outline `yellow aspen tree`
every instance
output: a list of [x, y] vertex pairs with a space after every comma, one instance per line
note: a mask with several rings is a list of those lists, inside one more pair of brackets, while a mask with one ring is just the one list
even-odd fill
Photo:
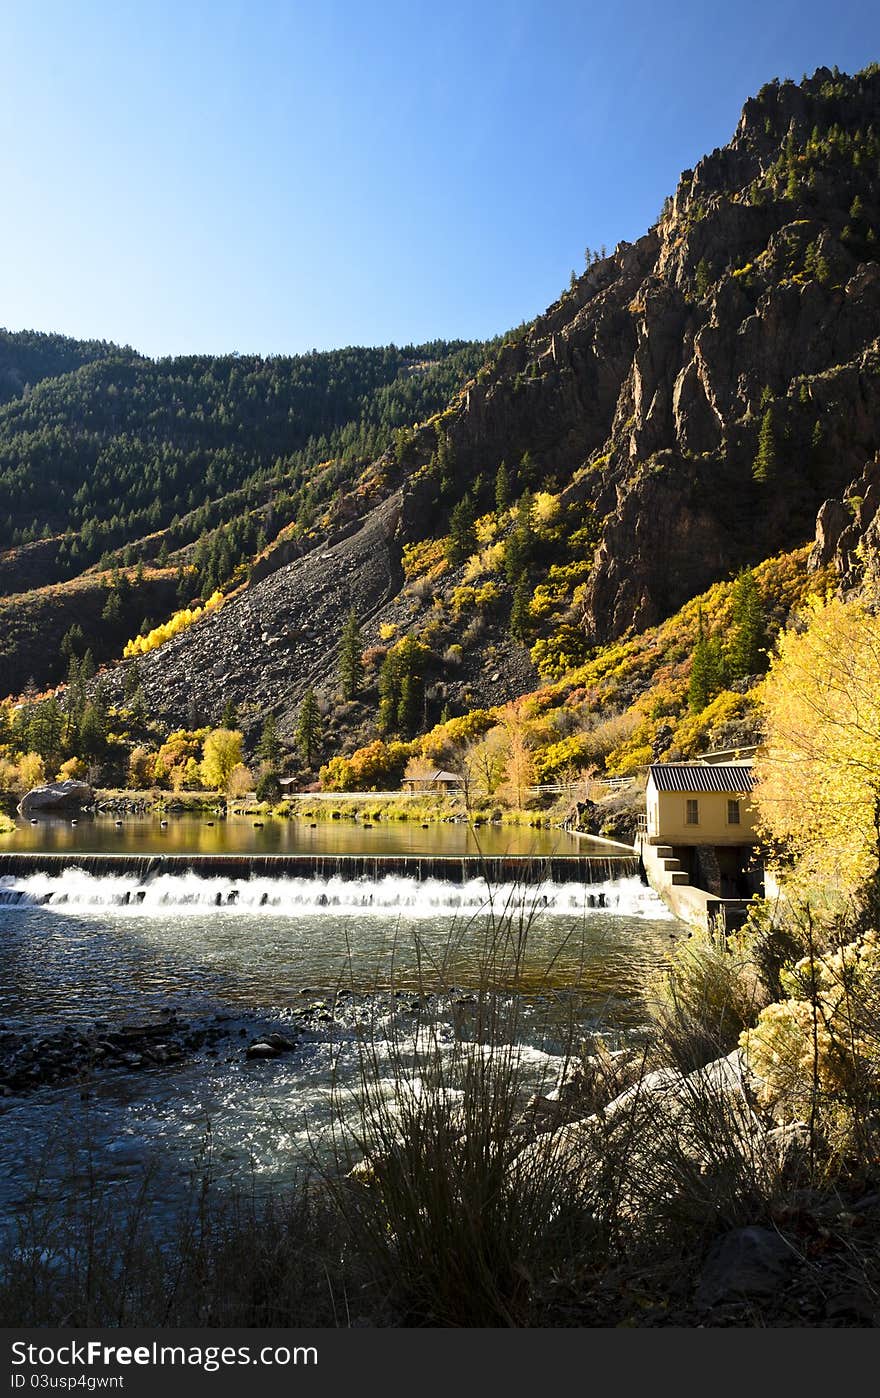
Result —
[[783, 632], [761, 693], [767, 734], [765, 749], [755, 764], [756, 785], [755, 799], [764, 836], [781, 845], [811, 873], [852, 891], [877, 872], [880, 861], [880, 620], [859, 603], [811, 598], [800, 626]]
[[236, 767], [242, 763], [243, 734], [239, 731], [222, 728], [218, 728], [209, 732], [204, 740], [201, 767], [201, 774], [206, 788], [225, 791], [232, 773]]

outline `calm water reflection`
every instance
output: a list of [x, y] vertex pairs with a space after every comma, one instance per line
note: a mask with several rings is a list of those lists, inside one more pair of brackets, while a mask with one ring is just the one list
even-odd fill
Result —
[[157, 815], [125, 816], [117, 826], [116, 817], [81, 815], [74, 826], [69, 820], [39, 818], [36, 824], [21, 821], [12, 835], [0, 839], [0, 851], [37, 851], [154, 854], [194, 853], [203, 854], [310, 854], [525, 855], [608, 854], [609, 847], [553, 829], [490, 825], [475, 828], [464, 822], [438, 822], [424, 829], [418, 821], [380, 820], [367, 827], [349, 817], [316, 822], [313, 828], [309, 820], [260, 817], [173, 814], [161, 818]]

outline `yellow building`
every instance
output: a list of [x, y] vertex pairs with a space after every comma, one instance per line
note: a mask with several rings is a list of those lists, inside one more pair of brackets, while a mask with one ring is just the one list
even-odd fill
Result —
[[721, 899], [746, 899], [762, 890], [762, 870], [756, 849], [755, 811], [750, 799], [753, 786], [751, 762], [703, 763], [653, 764], [649, 769], [646, 791], [646, 810], [643, 853], [646, 845], [651, 855], [644, 854], [646, 867], [650, 864], [656, 875], [681, 888], [685, 883]]
[[712, 764], [690, 763], [655, 764], [650, 766], [646, 789], [647, 836], [649, 844], [732, 846], [755, 844], [755, 818], [750, 799], [753, 783], [751, 762]]

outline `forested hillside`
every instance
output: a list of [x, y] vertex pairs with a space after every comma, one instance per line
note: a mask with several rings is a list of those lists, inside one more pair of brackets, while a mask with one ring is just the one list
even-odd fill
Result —
[[[413, 432], [401, 432], [374, 469], [387, 498], [371, 512], [355, 513], [344, 536], [302, 554], [277, 556], [275, 569], [205, 621], [138, 661], [145, 691], [157, 711], [178, 716], [185, 701], [217, 706], [216, 684], [237, 704], [272, 710], [292, 735], [300, 701], [311, 684], [327, 708], [337, 744], [414, 735], [445, 717], [504, 702], [586, 665], [602, 643], [652, 627], [714, 583], [811, 540], [822, 501], [842, 494], [880, 445], [880, 196], [880, 69], [849, 78], [824, 69], [801, 84], [772, 82], [746, 104], [732, 142], [684, 173], [652, 230], [606, 257], [590, 255], [587, 270], [545, 315], [502, 340], [449, 407]], [[357, 612], [371, 664], [357, 704], [341, 707], [335, 652], [349, 610]], [[206, 681], [208, 656], [218, 651], [233, 658]], [[383, 686], [398, 695], [399, 713], [383, 699]]]
[[[732, 141], [685, 172], [651, 230], [607, 256], [588, 253], [586, 270], [544, 315], [488, 346], [438, 344], [273, 360], [188, 358], [152, 363], [120, 350], [39, 384], [0, 409], [0, 514], [22, 543], [0, 561], [9, 596], [0, 609], [0, 689], [19, 690], [40, 659], [34, 580], [70, 577], [96, 562], [118, 570], [87, 584], [103, 589], [103, 605], [87, 639], [98, 658], [130, 657], [103, 682], [115, 702], [134, 689], [163, 724], [215, 720], [233, 706], [250, 742], [269, 712], [292, 750], [305, 698], [314, 691], [324, 722], [325, 755], [381, 742], [410, 742], [436, 724], [500, 705], [572, 675], [606, 674], [603, 646], [651, 630], [713, 586], [811, 541], [823, 501], [843, 498], [880, 446], [880, 67], [850, 77], [824, 68], [801, 84], [772, 82], [746, 103]], [[673, 665], [676, 695], [643, 712], [618, 765], [671, 751], [684, 710], [699, 712], [731, 683], [745, 688], [766, 663], [765, 649], [732, 667], [711, 608], [655, 658], [659, 669]], [[788, 615], [784, 568], [758, 575], [766, 615]], [[57, 623], [71, 597], [62, 591], [41, 617], [56, 619], [39, 682], [58, 678]], [[339, 672], [352, 614], [362, 651], [354, 687]], [[146, 585], [174, 588], [178, 616], [159, 616], [144, 603]], [[595, 720], [590, 694], [566, 707], [564, 739]], [[223, 597], [202, 617], [192, 608], [219, 590]], [[693, 669], [705, 679], [690, 692]]]
[[[31, 676], [40, 684], [60, 678], [54, 630], [47, 636], [33, 608], [41, 588], [77, 578], [87, 569], [172, 563], [179, 576], [179, 598], [182, 603], [239, 580], [240, 568], [284, 531], [286, 539], [305, 536], [325, 510], [345, 511], [344, 496], [357, 488], [363, 469], [391, 444], [395, 434], [438, 410], [483, 360], [486, 346], [458, 341], [274, 358], [198, 356], [152, 361], [109, 344], [81, 344], [58, 337], [23, 333], [2, 338], [4, 384], [16, 391], [0, 412], [0, 689], [16, 690]], [[122, 625], [115, 607], [102, 628], [88, 610], [89, 640], [99, 658], [112, 658], [142, 622], [159, 622], [154, 594], [141, 595], [139, 576], [132, 570]], [[55, 614], [75, 612], [86, 591], [101, 592], [102, 578], [92, 575], [71, 592], [55, 592]]]

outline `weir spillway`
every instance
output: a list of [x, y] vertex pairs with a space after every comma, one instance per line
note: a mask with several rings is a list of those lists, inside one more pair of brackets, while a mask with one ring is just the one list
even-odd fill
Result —
[[597, 856], [559, 855], [452, 856], [319, 854], [240, 855], [230, 854], [189, 854], [155, 855], [70, 852], [20, 852], [0, 854], [0, 878], [25, 878], [36, 874], [60, 876], [69, 870], [78, 870], [95, 878], [126, 876], [145, 882], [158, 877], [193, 875], [207, 879], [226, 878], [237, 881], [257, 879], [332, 879], [363, 882], [392, 878], [407, 879], [420, 883], [434, 881], [464, 885], [481, 878], [489, 885], [604, 884], [638, 874], [638, 856], [622, 849], [620, 853]]

